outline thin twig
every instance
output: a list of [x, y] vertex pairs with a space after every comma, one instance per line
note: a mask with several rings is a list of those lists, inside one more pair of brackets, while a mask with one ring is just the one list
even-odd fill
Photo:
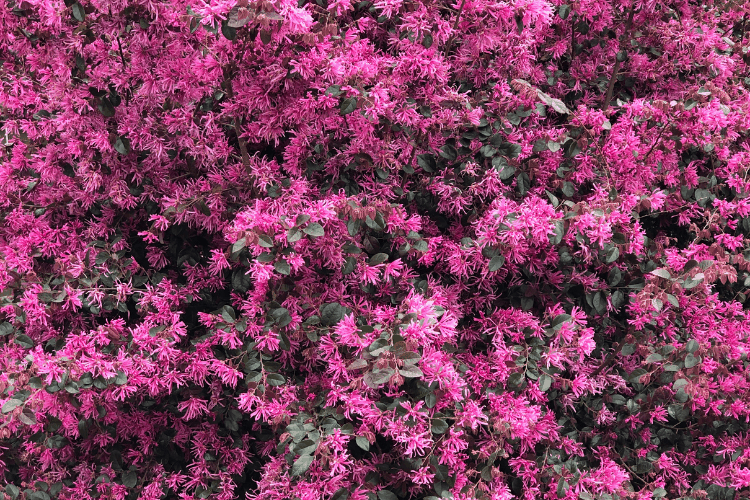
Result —
[[[626, 334], [609, 354], [605, 360], [599, 365], [595, 371], [591, 373], [588, 377], [592, 379], [598, 375], [613, 362], [620, 351], [624, 345], [627, 338], [629, 332], [626, 331]], [[622, 328], [627, 329], [627, 327], [620, 322], [613, 318], [609, 318], [614, 322]]]
[[643, 161], [645, 165], [645, 162], [658, 144], [664, 132], [669, 125], [672, 123], [668, 121], [661, 129], [655, 141], [647, 153], [643, 156]]
[[[248, 175], [252, 175], [252, 169], [250, 164], [246, 141], [241, 135], [241, 126], [239, 117], [233, 117], [233, 125], [238, 141], [242, 158], [242, 162]], [[232, 86], [231, 76], [225, 80], [228, 98], [232, 99], [234, 95]]]
[[[457, 31], [460, 18], [463, 9], [465, 4], [465, 0], [462, 0], [457, 13], [455, 21], [453, 27], [453, 32], [455, 33]], [[446, 56], [450, 52], [453, 43], [455, 39], [455, 35], [456, 34], [452, 35], [450, 40], [449, 40], [445, 50]]]
[[120, 37], [118, 34], [117, 38], [118, 46], [119, 53], [123, 67], [123, 72], [125, 71], [126, 65], [125, 59], [124, 56], [121, 45]]
[[571, 16], [571, 66], [575, 55], [575, 22], [574, 24], [573, 19]]
[[[602, 107], [602, 111], [606, 111], [608, 108], [613, 95], [614, 87], [620, 66], [620, 60], [616, 59], [613, 69], [612, 75], [609, 82], [605, 99]], [[625, 31], [626, 35], [630, 31], [634, 15], [635, 5], [634, 2], [631, 6], [626, 28]]]

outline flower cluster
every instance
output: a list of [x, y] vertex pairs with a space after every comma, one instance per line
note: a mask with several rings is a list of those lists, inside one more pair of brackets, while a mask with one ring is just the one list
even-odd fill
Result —
[[575, 499], [747, 498], [750, 487], [750, 261], [750, 4], [741, 0], [638, 2], [631, 0], [362, 0], [6, 0], [0, 4], [0, 441], [0, 499], [222, 500]]

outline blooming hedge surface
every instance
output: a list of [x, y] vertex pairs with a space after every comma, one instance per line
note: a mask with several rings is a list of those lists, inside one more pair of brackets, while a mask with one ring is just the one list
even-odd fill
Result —
[[10, 499], [428, 500], [750, 498], [750, 316], [748, 312], [750, 209], [750, 3], [734, 0], [459, 0], [171, 0], [3, 0], [0, 10], [0, 494]]

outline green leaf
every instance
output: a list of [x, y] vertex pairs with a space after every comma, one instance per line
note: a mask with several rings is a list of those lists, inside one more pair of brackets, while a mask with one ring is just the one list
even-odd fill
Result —
[[548, 198], [554, 207], [556, 208], [559, 206], [560, 202], [558, 198], [553, 194], [547, 190], [545, 190], [545, 192]]
[[202, 214], [206, 216], [210, 216], [211, 214], [210, 208], [207, 205], [203, 199], [199, 199], [196, 205], [198, 209]]
[[685, 361], [685, 367], [687, 368], [691, 368], [698, 365], [701, 361], [701, 359], [702, 358], [694, 356], [691, 352], [686, 356]]
[[291, 476], [294, 477], [299, 476], [303, 474], [307, 471], [314, 460], [314, 457], [311, 455], [302, 455], [293, 463], [291, 470]]
[[297, 216], [295, 220], [295, 224], [296, 226], [300, 226], [310, 220], [311, 216], [307, 214], [301, 214]]
[[552, 328], [556, 331], [560, 329], [564, 323], [568, 322], [572, 319], [571, 315], [564, 313], [556, 316], [551, 322]]
[[693, 278], [687, 278], [683, 284], [683, 289], [691, 289], [695, 287], [703, 281], [704, 277], [703, 273], [699, 273]]
[[497, 149], [496, 149], [490, 145], [486, 145], [481, 148], [480, 147], [480, 152], [485, 158], [489, 158], [493, 156], [498, 153]]
[[675, 392], [682, 388], [683, 388], [689, 384], [688, 380], [684, 379], [677, 379], [673, 384], [673, 389]]
[[127, 471], [122, 476], [122, 482], [123, 486], [130, 488], [134, 488], [138, 482], [138, 477], [136, 471]]
[[301, 455], [312, 455], [317, 448], [318, 444], [314, 441], [310, 439], [305, 439], [298, 444], [293, 448], [294, 453]]
[[357, 445], [363, 450], [365, 451], [369, 451], [370, 444], [368, 440], [368, 439], [363, 436], [357, 436], [355, 440]]
[[350, 364], [348, 365], [347, 370], [354, 370], [366, 368], [370, 365], [369, 364], [366, 360], [362, 359], [357, 359]]
[[275, 263], [274, 264], [274, 269], [279, 273], [283, 275], [289, 275], [291, 270], [289, 265], [286, 261], [282, 260]]
[[117, 371], [114, 381], [114, 384], [120, 386], [124, 385], [127, 383], [128, 379], [127, 375], [122, 371]]
[[544, 139], [540, 139], [536, 140], [533, 146], [532, 151], [534, 153], [538, 152], [542, 152], [548, 150], [547, 141]]
[[332, 85], [328, 87], [324, 93], [328, 96], [338, 97], [342, 92], [340, 86], [338, 85]]
[[376, 369], [365, 374], [364, 379], [368, 386], [375, 388], [379, 387], [379, 386], [388, 382], [395, 372], [393, 369], [389, 368], [379, 369], [381, 370]]
[[429, 173], [435, 172], [436, 166], [436, 161], [434, 155], [430, 154], [421, 154], [417, 156], [417, 163], [420, 168]]
[[223, 320], [228, 323], [234, 323], [236, 320], [236, 314], [233, 308], [229, 305], [225, 305], [220, 309], [220, 314]]
[[432, 116], [432, 112], [430, 106], [424, 105], [425, 106], [420, 106], [418, 109], [419, 114], [426, 118], [431, 118]]
[[516, 388], [521, 386], [521, 385], [524, 381], [525, 377], [523, 373], [515, 372], [509, 376], [507, 384], [509, 387], [513, 387]]
[[565, 156], [568, 158], [573, 158], [577, 156], [581, 151], [580, 147], [577, 140], [571, 138], [566, 141], [564, 145], [565, 151]]
[[704, 207], [712, 200], [712, 196], [709, 190], [703, 189], [695, 189], [695, 197], [700, 207]]
[[549, 106], [559, 114], [569, 114], [570, 111], [561, 99], [554, 98], [545, 93], [541, 91], [537, 91], [538, 96], [545, 104]]
[[241, 238], [241, 239], [237, 241], [233, 244], [231, 248], [231, 252], [232, 254], [236, 254], [240, 252], [245, 248], [246, 244], [246, 238]]
[[260, 234], [258, 243], [260, 247], [267, 248], [271, 248], [274, 246], [274, 242], [272, 238], [266, 235], [261, 235]]
[[53, 435], [47, 439], [46, 444], [47, 447], [53, 449], [59, 449], [64, 447], [68, 444], [68, 440], [65, 436], [59, 435]]
[[222, 22], [221, 29], [222, 34], [229, 40], [232, 41], [236, 39], [237, 35], [237, 29], [231, 26], [226, 22]]
[[425, 240], [420, 240], [415, 242], [412, 246], [412, 248], [421, 252], [427, 252], [429, 248], [429, 243]]
[[442, 419], [433, 419], [431, 422], [431, 429], [433, 433], [438, 434], [442, 434], [447, 431], [449, 427], [446, 421]]
[[559, 6], [558, 10], [558, 14], [561, 19], [565, 20], [569, 16], [571, 9], [570, 5], [564, 4]]
[[562, 242], [564, 237], [566, 233], [565, 224], [564, 220], [554, 220], [554, 235], [549, 236], [549, 240], [552, 245], [558, 245]]
[[131, 147], [130, 140], [126, 137], [122, 136], [118, 136], [113, 145], [114, 149], [119, 153], [123, 155], [128, 155], [131, 151]]
[[423, 47], [428, 48], [432, 46], [433, 42], [433, 38], [431, 34], [430, 33], [426, 33], [423, 37], [422, 42]]
[[701, 345], [694, 339], [692, 339], [687, 342], [686, 347], [686, 351], [689, 353], [693, 353], [699, 349]]
[[344, 266], [342, 270], [342, 275], [347, 275], [351, 273], [356, 269], [357, 261], [356, 259], [350, 256], [346, 257]]
[[642, 376], [648, 373], [647, 371], [641, 368], [639, 368], [635, 370], [629, 375], [629, 379], [631, 383], [641, 383], [640, 381]]
[[15, 330], [15, 329], [11, 323], [7, 322], [2, 322], [4, 323], [0, 323], [0, 336], [6, 336], [12, 334]]
[[675, 403], [668, 406], [668, 412], [669, 416], [680, 422], [687, 420], [690, 416], [690, 412], [689, 408], [686, 408], [684, 404], [679, 403]]
[[293, 243], [301, 239], [303, 234], [301, 229], [297, 227], [291, 227], [287, 232], [286, 237], [287, 235], [287, 240], [289, 243]]
[[280, 307], [272, 310], [270, 314], [274, 321], [278, 327], [284, 327], [290, 324], [292, 320], [291, 316], [287, 308]]
[[449, 144], [444, 144], [441, 148], [439, 152], [440, 156], [452, 162], [456, 160], [458, 156], [457, 151], [455, 147]]
[[266, 376], [266, 383], [271, 386], [279, 386], [283, 385], [286, 381], [286, 379], [281, 374], [273, 373]]
[[538, 380], [539, 390], [542, 392], [546, 392], [551, 386], [553, 380], [550, 376], [546, 374], [541, 374]]
[[504, 265], [505, 261], [505, 257], [502, 255], [497, 255], [490, 260], [489, 265], [489, 270], [490, 272], [494, 272], [500, 269]]
[[23, 404], [23, 401], [16, 399], [10, 399], [4, 403], [1, 410], [3, 414], [5, 414], [9, 413], [19, 406]]
[[377, 495], [379, 500], [398, 500], [398, 497], [392, 492], [388, 490], [380, 490]]
[[356, 97], [349, 97], [351, 98], [346, 98], [341, 101], [339, 108], [339, 115], [344, 116], [350, 114], [355, 111], [357, 107], [358, 101]]
[[347, 500], [349, 495], [349, 491], [346, 487], [342, 487], [337, 490], [332, 496], [329, 500]]
[[667, 299], [670, 304], [675, 307], [679, 307], [679, 302], [677, 298], [674, 295], [670, 294], [666, 294]]
[[252, 276], [245, 274], [245, 269], [237, 269], [233, 271], [232, 278], [232, 288], [240, 293], [244, 293], [248, 291], [252, 282]]
[[115, 108], [112, 104], [108, 98], [104, 97], [100, 101], [99, 105], [97, 106], [98, 110], [102, 113], [103, 116], [107, 117], [111, 117], [115, 115]]
[[605, 295], [600, 290], [594, 294], [592, 301], [594, 308], [598, 314], [603, 315], [606, 311], [607, 303]]
[[608, 278], [607, 281], [610, 286], [616, 286], [621, 280], [622, 274], [619, 268], [613, 267], [608, 274]]
[[80, 3], [77, 2], [72, 5], [72, 15], [75, 20], [79, 22], [83, 22], [85, 19], [85, 11], [83, 7]]
[[625, 294], [621, 291], [623, 290], [617, 290], [612, 294], [611, 298], [611, 302], [614, 308], [618, 309], [624, 305], [625, 301]]
[[419, 378], [423, 376], [421, 369], [414, 365], [406, 365], [400, 369], [399, 367], [399, 372], [403, 377], [408, 378]]
[[651, 274], [665, 279], [670, 279], [671, 275], [667, 269], [661, 268], [655, 270], [651, 272]]
[[37, 420], [34, 411], [27, 407], [18, 415], [19, 421], [27, 425], [33, 425], [37, 424]]
[[497, 169], [497, 167], [496, 166], [496, 170], [498, 170], [498, 177], [502, 180], [506, 180], [510, 178], [514, 175], [516, 171], [515, 167], [509, 165], [505, 165], [503, 169]]
[[330, 326], [337, 324], [344, 316], [345, 312], [345, 308], [341, 304], [337, 303], [326, 303], [321, 306], [320, 311], [321, 322], [323, 325]]
[[19, 334], [14, 338], [15, 343], [26, 349], [30, 349], [34, 347], [34, 341], [28, 336], [24, 334]]
[[303, 229], [304, 233], [308, 235], [316, 238], [325, 235], [324, 229], [321, 224], [317, 223], [312, 223]]
[[612, 263], [616, 261], [619, 257], [620, 253], [618, 247], [614, 246], [611, 246], [605, 253], [605, 257], [604, 259], [605, 263]]
[[526, 172], [521, 172], [517, 178], [517, 189], [519, 193], [522, 197], [527, 193], [530, 187], [531, 182], [529, 177]]
[[12, 484], [7, 484], [5, 488], [6, 493], [10, 496], [12, 500], [14, 500], [18, 497], [20, 493], [20, 489], [16, 486]]
[[389, 255], [385, 253], [378, 253], [374, 255], [369, 259], [368, 264], [373, 266], [378, 265], [387, 261], [389, 257]]

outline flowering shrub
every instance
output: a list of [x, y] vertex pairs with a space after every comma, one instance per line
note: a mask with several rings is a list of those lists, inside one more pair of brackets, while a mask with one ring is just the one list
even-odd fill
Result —
[[653, 2], [621, 0], [463, 0], [459, 2], [384, 0], [216, 0], [5, 0], [0, 5], [0, 471], [5, 499], [59, 499], [437, 500], [709, 498], [715, 500], [750, 498], [750, 316], [746, 309], [750, 268], [750, 137], [750, 3], [734, 0]]

